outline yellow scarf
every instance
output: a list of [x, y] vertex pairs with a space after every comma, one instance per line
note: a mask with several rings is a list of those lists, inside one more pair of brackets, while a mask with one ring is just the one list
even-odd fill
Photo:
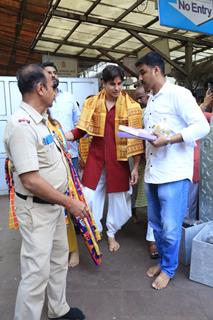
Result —
[[[140, 107], [138, 103], [133, 100], [126, 92], [121, 92], [119, 96], [116, 101], [115, 108], [115, 135], [117, 155], [117, 161], [127, 161], [129, 157], [143, 153], [143, 145], [142, 140], [136, 139], [131, 139], [121, 138], [117, 137], [117, 134], [119, 125], [126, 125], [132, 127], [138, 128], [142, 128], [142, 112]], [[105, 94], [106, 94], [105, 90], [101, 90], [97, 95], [86, 100], [84, 104], [80, 119], [76, 127], [87, 132], [88, 135], [103, 137], [104, 135], [106, 117]]]

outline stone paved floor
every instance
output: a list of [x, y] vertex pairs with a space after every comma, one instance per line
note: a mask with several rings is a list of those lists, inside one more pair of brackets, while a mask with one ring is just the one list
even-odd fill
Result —
[[[152, 260], [148, 257], [146, 241], [144, 240], [145, 236], [144, 217], [142, 222], [138, 224], [133, 224], [131, 220], [119, 233], [118, 237], [121, 244], [121, 249], [115, 254], [109, 253], [105, 238], [101, 242], [101, 247], [103, 254], [103, 263], [101, 267], [96, 267], [89, 257], [80, 237], [79, 236], [80, 256], [80, 266], [69, 270], [67, 280], [67, 298], [69, 303], [73, 306], [80, 306], [87, 316], [86, 320], [213, 320], [213, 288], [208, 287], [188, 280], [189, 268], [184, 266], [180, 265], [175, 279], [171, 281], [167, 289], [158, 292], [151, 288], [151, 281], [146, 277], [145, 272], [148, 267], [152, 264]], [[0, 283], [0, 320], [12, 320], [15, 300], [17, 288], [20, 277], [19, 261], [20, 237], [18, 231], [8, 231], [7, 224], [8, 201], [7, 197], [0, 197]], [[46, 313], [46, 306], [45, 304], [42, 320], [47, 320]]]

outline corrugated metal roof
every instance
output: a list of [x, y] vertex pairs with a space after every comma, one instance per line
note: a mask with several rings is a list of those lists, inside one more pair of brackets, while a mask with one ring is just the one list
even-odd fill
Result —
[[193, 61], [197, 63], [211, 57], [213, 50], [213, 40], [212, 36], [160, 26], [158, 16], [158, 12], [155, 0], [75, 0], [56, 0], [52, 1], [44, 0], [37, 1], [23, 0], [19, 1], [14, 0], [6, 1], [0, 0], [0, 66], [3, 66], [3, 72], [13, 70], [18, 64], [41, 59], [41, 53], [76, 57], [79, 61], [84, 61], [82, 68], [86, 68], [85, 59], [89, 66], [109, 59], [122, 65], [124, 57], [137, 57], [147, 45], [157, 47], [161, 39], [167, 39], [169, 53], [168, 60], [172, 59], [172, 66], [183, 68], [185, 63], [185, 46], [188, 41], [192, 45]]

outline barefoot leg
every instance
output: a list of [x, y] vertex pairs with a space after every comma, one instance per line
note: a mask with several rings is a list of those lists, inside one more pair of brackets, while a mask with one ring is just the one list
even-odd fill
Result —
[[74, 267], [78, 265], [79, 263], [79, 254], [78, 250], [76, 251], [74, 251], [70, 253], [69, 257], [68, 266], [70, 267]]
[[163, 289], [166, 288], [170, 280], [170, 277], [162, 271], [161, 271], [157, 278], [155, 280], [152, 284], [152, 287], [157, 290]]
[[114, 237], [108, 237], [108, 242], [109, 250], [110, 252], [114, 252], [118, 250], [120, 248], [120, 244], [116, 241]]
[[152, 278], [153, 277], [159, 274], [161, 271], [160, 265], [156, 264], [158, 265], [155, 265], [149, 268], [146, 273], [148, 277]]

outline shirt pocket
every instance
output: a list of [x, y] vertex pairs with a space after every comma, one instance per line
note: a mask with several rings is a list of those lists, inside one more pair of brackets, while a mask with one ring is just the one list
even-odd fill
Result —
[[45, 144], [40, 145], [40, 147], [38, 151], [38, 155], [39, 161], [41, 167], [45, 167], [51, 165], [52, 165], [57, 161], [60, 156], [60, 152], [57, 148], [54, 142], [46, 145], [43, 145]]
[[59, 154], [60, 151], [57, 148], [55, 144], [56, 143], [52, 143], [44, 146], [47, 160], [49, 164], [53, 164], [57, 161]]

